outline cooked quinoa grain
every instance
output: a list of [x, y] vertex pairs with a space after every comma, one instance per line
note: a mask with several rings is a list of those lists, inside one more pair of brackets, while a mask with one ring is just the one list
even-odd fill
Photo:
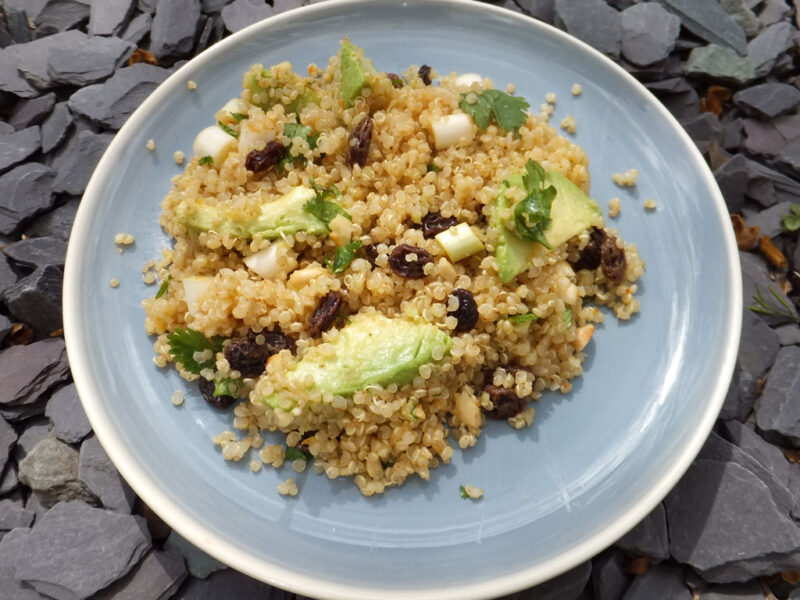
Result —
[[657, 207], [657, 203], [655, 199], [649, 198], [644, 201], [644, 205], [645, 209], [649, 211], [654, 211]]
[[131, 245], [135, 242], [135, 238], [132, 234], [124, 233], [119, 233], [115, 235], [114, 240], [116, 244], [125, 246], [127, 245]]
[[621, 208], [621, 202], [620, 198], [616, 197], [609, 200], [609, 209], [608, 213], [610, 218], [615, 218], [619, 215]]
[[148, 139], [146, 143], [146, 148], [150, 151], [154, 151], [156, 147], [155, 143], [153, 139]]
[[571, 88], [571, 92], [573, 96], [579, 96], [582, 92], [582, 87], [580, 84], [576, 83], [574, 84], [573, 84]]
[[185, 160], [185, 156], [183, 152], [181, 151], [177, 151], [173, 154], [173, 158], [174, 162], [178, 165], [182, 165], [183, 164]]
[[571, 134], [574, 134], [576, 131], [576, 121], [573, 115], [568, 115], [561, 121], [560, 126], [561, 128]]
[[278, 485], [277, 488], [278, 493], [282, 495], [297, 496], [298, 492], [298, 488], [295, 482], [291, 477], [284, 482]]
[[634, 186], [637, 181], [639, 173], [637, 169], [631, 169], [626, 172], [622, 173], [614, 173], [613, 178], [613, 182], [619, 186]]
[[189, 80], [187, 83], [187, 88], [191, 91], [192, 91], [196, 90], [198, 86], [196, 82], [192, 80]]
[[116, 278], [112, 278], [109, 283], [109, 285], [113, 288], [118, 288], [120, 284], [119, 280]]

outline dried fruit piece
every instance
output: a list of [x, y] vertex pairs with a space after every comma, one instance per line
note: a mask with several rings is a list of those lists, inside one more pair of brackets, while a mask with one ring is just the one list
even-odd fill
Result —
[[758, 238], [759, 230], [757, 226], [748, 227], [742, 217], [737, 214], [732, 214], [731, 219], [737, 243], [738, 249], [744, 251], [748, 251], [753, 248]]
[[458, 307], [454, 310], [447, 313], [448, 316], [452, 316], [456, 318], [458, 322], [455, 328], [455, 332], [463, 332], [470, 331], [476, 324], [479, 316], [477, 306], [472, 293], [468, 290], [461, 288], [457, 288], [450, 294], [458, 300]]
[[771, 264], [776, 267], [781, 269], [786, 267], [788, 263], [786, 258], [779, 248], [775, 245], [769, 236], [764, 235], [759, 240], [759, 248]]
[[342, 294], [336, 291], [329, 291], [322, 299], [310, 318], [310, 327], [309, 334], [313, 337], [318, 337], [332, 326], [337, 316], [343, 302], [343, 298]]
[[286, 147], [274, 140], [267, 143], [263, 150], [254, 150], [249, 153], [246, 158], [245, 165], [248, 170], [255, 173], [263, 171], [279, 163], [286, 156]]
[[388, 260], [390, 268], [399, 276], [410, 279], [419, 279], [425, 277], [424, 266], [432, 261], [432, 257], [425, 249], [408, 245], [409, 244], [400, 244], [391, 253]]
[[348, 160], [348, 164], [352, 166], [356, 164], [360, 166], [364, 166], [368, 158], [373, 127], [373, 121], [371, 117], [367, 116], [353, 130], [350, 137], [350, 148]]
[[429, 239], [434, 237], [438, 234], [456, 225], [458, 222], [455, 217], [444, 217], [438, 212], [430, 212], [421, 220], [421, 226], [424, 239]]
[[431, 74], [432, 68], [427, 65], [422, 65], [418, 70], [418, 74], [422, 80], [425, 85], [430, 85], [432, 80], [431, 79]]
[[235, 397], [227, 395], [214, 396], [215, 387], [215, 383], [202, 377], [199, 380], [199, 385], [200, 391], [204, 399], [208, 404], [217, 409], [222, 410], [229, 408], [236, 400]]

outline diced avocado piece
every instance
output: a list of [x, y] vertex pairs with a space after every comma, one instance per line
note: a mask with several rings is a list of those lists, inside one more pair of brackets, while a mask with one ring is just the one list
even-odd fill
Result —
[[[412, 381], [423, 364], [434, 362], [433, 353], [435, 347], [441, 347], [447, 356], [453, 342], [449, 335], [434, 325], [423, 322], [416, 322], [403, 317], [389, 318], [378, 312], [359, 314], [340, 330], [332, 342], [333, 352], [328, 348], [320, 351], [319, 346], [311, 347], [286, 376], [297, 381], [312, 380], [311, 389], [339, 395], [349, 395], [370, 385], [403, 385]], [[274, 408], [280, 406], [283, 394], [279, 391], [263, 398], [266, 403]]]
[[312, 189], [298, 186], [280, 198], [262, 205], [260, 212], [255, 218], [241, 218], [227, 213], [221, 207], [198, 204], [193, 205], [181, 204], [178, 209], [179, 216], [188, 228], [198, 231], [213, 231], [243, 239], [249, 239], [256, 236], [272, 239], [280, 238], [284, 235], [293, 234], [299, 231], [320, 235], [326, 234], [330, 231], [324, 222], [303, 209], [304, 204], [316, 195]]
[[[266, 111], [279, 103], [285, 88], [299, 84], [307, 86], [309, 80], [289, 70], [288, 80], [284, 72], [281, 76], [282, 80], [278, 83], [274, 70], [283, 67], [284, 63], [270, 69], [263, 69], [257, 64], [245, 75], [244, 82], [245, 87], [249, 89], [251, 93], [250, 99], [252, 103]], [[299, 113], [302, 108], [309, 104], [319, 104], [319, 98], [306, 86], [297, 97], [285, 106], [287, 114], [294, 113]], [[261, 84], [273, 81], [277, 83], [273, 86]]]
[[[590, 227], [601, 213], [600, 207], [579, 188], [560, 173], [548, 170], [545, 179], [545, 185], [553, 185], [556, 189], [556, 195], [551, 206], [550, 216], [551, 224], [544, 232], [545, 237], [554, 249]], [[523, 240], [499, 218], [499, 212], [506, 208], [510, 208], [510, 204], [504, 193], [505, 187], [498, 194], [492, 213], [491, 225], [497, 229], [498, 233], [495, 255], [498, 265], [498, 275], [502, 282], [509, 281], [528, 268], [531, 258], [544, 255], [548, 250], [539, 243]], [[507, 181], [509, 186], [523, 187], [522, 174], [513, 174]]]
[[369, 86], [372, 78], [376, 72], [372, 62], [364, 56], [362, 49], [352, 44], [349, 40], [345, 39], [342, 43], [341, 59], [341, 97], [346, 107], [350, 107], [363, 88]]

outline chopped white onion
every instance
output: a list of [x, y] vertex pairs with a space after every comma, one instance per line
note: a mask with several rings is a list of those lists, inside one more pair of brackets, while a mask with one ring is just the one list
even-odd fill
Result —
[[262, 149], [266, 146], [267, 142], [271, 141], [275, 139], [275, 131], [265, 131], [261, 130], [249, 120], [243, 120], [241, 123], [239, 137], [239, 149], [244, 155], [255, 149]]
[[465, 113], [460, 112], [442, 117], [432, 122], [431, 127], [435, 143], [436, 149], [444, 149], [454, 145], [462, 141], [469, 141], [474, 137], [475, 131], [472, 119]]
[[462, 424], [472, 427], [481, 427], [481, 410], [476, 400], [463, 394], [456, 395], [455, 406], [453, 412]]
[[230, 114], [236, 113], [245, 114], [247, 113], [246, 104], [239, 98], [232, 98], [222, 107], [221, 111]]
[[193, 276], [183, 279], [184, 297], [189, 313], [195, 315], [199, 311], [200, 301], [203, 296], [207, 295], [210, 289], [214, 277], [208, 276]]
[[482, 84], [483, 78], [479, 74], [475, 73], [465, 73], [458, 76], [455, 81], [456, 86], [461, 87], [468, 87], [475, 83]]
[[285, 250], [286, 245], [283, 241], [273, 243], [268, 247], [244, 258], [244, 262], [248, 268], [265, 279], [269, 279], [281, 272], [278, 260], [281, 254], [281, 250]]
[[237, 142], [236, 138], [225, 132], [219, 126], [215, 125], [207, 127], [200, 131], [195, 139], [193, 146], [194, 155], [199, 158], [210, 156], [213, 161], [213, 165], [218, 168], [221, 165], [228, 153], [236, 147]]

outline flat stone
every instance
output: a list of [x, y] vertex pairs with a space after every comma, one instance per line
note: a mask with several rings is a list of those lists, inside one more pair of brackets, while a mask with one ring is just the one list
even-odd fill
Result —
[[621, 17], [619, 12], [609, 6], [602, 0], [555, 0], [555, 12], [558, 18], [564, 25], [567, 31], [612, 58], [619, 58], [621, 47]]
[[663, 504], [658, 504], [654, 510], [632, 529], [615, 543], [617, 547], [630, 556], [635, 558], [644, 557], [648, 558], [655, 562], [669, 559], [669, 543], [666, 518]]
[[37, 30], [45, 34], [51, 34], [55, 32], [60, 32], [75, 28], [84, 23], [88, 20], [90, 9], [87, 2], [79, 0], [48, 0], [42, 8], [35, 20]]
[[193, 49], [196, 35], [200, 25], [201, 13], [199, 0], [158, 0], [154, 19], [152, 23], [150, 51], [158, 58], [177, 57], [185, 56], [191, 53]]
[[152, 15], [148, 13], [143, 13], [133, 18], [120, 36], [125, 40], [138, 45], [149, 33], [152, 25]]
[[681, 122], [684, 128], [702, 153], [706, 153], [709, 147], [712, 143], [721, 144], [724, 132], [723, 127], [715, 113], [705, 112], [694, 117]]
[[165, 542], [163, 547], [164, 551], [183, 558], [190, 574], [197, 578], [204, 579], [216, 571], [227, 569], [227, 566], [204, 552], [197, 548], [176, 532], [172, 531]]
[[0, 174], [19, 164], [39, 150], [41, 146], [41, 136], [39, 126], [33, 126], [17, 132], [0, 136]]
[[66, 244], [64, 240], [54, 237], [39, 237], [20, 240], [4, 247], [1, 251], [16, 264], [20, 266], [34, 269], [40, 267], [51, 265], [63, 267], [65, 262]]
[[212, 16], [207, 18], [200, 34], [197, 45], [196, 52], [201, 52], [223, 38], [225, 34], [225, 26], [220, 16]]
[[[526, 13], [535, 18], [549, 24], [553, 24], [555, 0], [519, 0], [518, 4]], [[278, 14], [300, 7], [302, 4], [301, 0], [273, 0], [273, 10], [274, 14]]]
[[783, 151], [787, 145], [787, 141], [776, 128], [773, 122], [768, 122], [751, 118], [743, 119], [743, 128], [745, 135], [744, 147], [751, 154], [766, 157], [774, 157]]
[[20, 73], [35, 87], [44, 90], [56, 86], [49, 73], [48, 68], [50, 49], [54, 47], [64, 48], [86, 39], [86, 34], [80, 31], [70, 30], [40, 38], [26, 44], [17, 46], [18, 50], [17, 62], [16, 66]]
[[796, 345], [800, 344], [800, 326], [793, 324], [787, 324], [775, 328], [775, 331], [778, 335], [778, 337], [782, 346], [792, 345]]
[[54, 108], [50, 115], [41, 126], [42, 152], [49, 153], [60, 145], [67, 137], [74, 122], [74, 118], [67, 105], [67, 102], [59, 102]]
[[30, 586], [16, 579], [14, 575], [13, 563], [16, 557], [20, 553], [22, 544], [31, 531], [27, 528], [17, 528], [12, 530], [0, 540], [0, 588], [9, 600], [40, 600], [44, 598]]
[[83, 116], [97, 125], [118, 130], [130, 115], [159, 84], [165, 80], [169, 73], [166, 69], [146, 64], [140, 63], [118, 70], [113, 77], [104, 83], [86, 87], [74, 93], [69, 100], [70, 109], [75, 113]]
[[48, 436], [41, 440], [33, 449], [19, 464], [19, 478], [21, 482], [29, 487], [38, 494], [43, 503], [47, 506], [53, 506], [58, 502], [76, 499], [86, 502], [96, 502], [95, 498], [85, 485], [79, 480], [78, 475], [79, 454], [76, 450], [53, 437]]
[[11, 321], [4, 315], [0, 315], [0, 344], [4, 341], [8, 334], [11, 333], [12, 327]]
[[618, 549], [608, 549], [594, 558], [591, 577], [595, 600], [620, 600], [630, 585], [631, 578], [626, 571], [628, 560]]
[[31, 492], [24, 507], [35, 515], [34, 523], [38, 523], [46, 514], [50, 510], [49, 506], [45, 505], [37, 494]]
[[18, 462], [25, 458], [44, 438], [51, 437], [51, 429], [48, 420], [42, 417], [37, 417], [24, 421], [24, 430], [20, 436], [14, 449], [14, 457]]
[[772, 238], [781, 235], [783, 231], [782, 216], [786, 214], [789, 210], [790, 202], [780, 202], [764, 210], [759, 211], [757, 214], [748, 219], [749, 226], [758, 226], [760, 235], [766, 235]]
[[519, 600], [578, 600], [588, 581], [592, 570], [591, 562], [587, 561], [568, 571], [548, 581], [520, 593]]
[[245, 28], [249, 25], [267, 18], [273, 14], [272, 7], [263, 0], [235, 0], [223, 8], [221, 12], [222, 19], [227, 30], [231, 32], [235, 32]]
[[790, 23], [786, 22], [780, 22], [769, 26], [748, 44], [748, 58], [755, 69], [758, 77], [765, 76], [771, 72], [779, 56], [791, 48], [793, 44], [792, 35], [794, 31]]
[[21, 44], [0, 49], [0, 92], [6, 92], [22, 98], [33, 98], [38, 96], [39, 92], [27, 79], [20, 74], [17, 67], [22, 53], [21, 48], [25, 45]]
[[92, 427], [85, 413], [74, 384], [69, 384], [54, 392], [47, 404], [45, 416], [50, 419], [53, 434], [62, 441], [73, 444], [78, 443], [91, 433]]
[[762, 30], [764, 26], [749, 6], [745, 0], [721, 0], [720, 4], [729, 15], [734, 22], [742, 28], [747, 38], [752, 38]]
[[7, 122], [0, 120], [0, 135], [4, 135], [12, 133], [15, 131], [15, 128]]
[[741, 209], [744, 203], [747, 183], [749, 180], [749, 173], [746, 156], [739, 154], [734, 156], [715, 171], [714, 175], [722, 193], [729, 211], [732, 213], [738, 213]]
[[756, 404], [755, 410], [757, 426], [766, 439], [774, 443], [787, 443], [795, 447], [800, 447], [800, 409], [797, 405], [796, 399], [800, 396], [800, 372], [797, 367], [800, 356], [800, 347], [792, 346], [786, 346], [781, 349], [768, 376], [766, 385], [763, 393]]
[[187, 575], [187, 571], [182, 559], [173, 556], [167, 553], [151, 550], [136, 567], [129, 572], [126, 576], [94, 595], [92, 600], [133, 600], [164, 599], [172, 597], [185, 579]]
[[32, 32], [28, 15], [27, 10], [15, 10], [6, 8], [6, 18], [9, 34], [13, 41], [17, 43], [25, 43], [32, 40]]
[[158, 0], [137, 0], [137, 9], [142, 12], [151, 14], [155, 11]]
[[772, 206], [780, 202], [795, 202], [800, 201], [800, 186], [799, 182], [754, 160], [748, 160], [747, 163], [750, 174], [747, 190], [747, 197], [766, 207]]
[[9, 117], [9, 123], [18, 131], [34, 125], [38, 125], [42, 123], [52, 111], [55, 105], [56, 97], [54, 93], [49, 93], [36, 98], [23, 101], [16, 106]]
[[189, 578], [173, 597], [173, 600], [206, 600], [271, 598], [278, 591], [270, 586], [231, 569], [226, 569], [210, 575], [207, 579]]
[[682, 24], [690, 31], [699, 37], [713, 44], [727, 46], [743, 56], [747, 51], [747, 42], [745, 34], [741, 27], [735, 23], [721, 6], [717, 0], [658, 0], [670, 11], [680, 17]]
[[[25, 233], [30, 236], [50, 236], [59, 237], [64, 240], [68, 240], [77, 211], [79, 204], [79, 199], [73, 199], [60, 206], [39, 217], [32, 222], [30, 226], [26, 228]], [[0, 269], [0, 286], [2, 283], [2, 269]]]
[[92, 35], [104, 35], [109, 36], [119, 34], [129, 21], [135, 9], [135, 0], [92, 0], [90, 9], [89, 32]]
[[781, 153], [776, 158], [776, 164], [788, 172], [800, 175], [800, 144], [793, 144], [793, 145], [785, 147]]
[[800, 565], [800, 531], [790, 516], [780, 511], [773, 502], [769, 488], [751, 472], [737, 464], [698, 458], [665, 500], [670, 533], [670, 553], [677, 560], [692, 567], [711, 583], [726, 583], [745, 580], [783, 570], [797, 569]]
[[203, 13], [220, 13], [223, 8], [228, 4], [229, 4], [234, 0], [201, 0], [201, 8]]
[[4, 420], [5, 419], [0, 418], [0, 472], [3, 472], [7, 464], [12, 449], [17, 441], [18, 437], [13, 427]]
[[131, 514], [137, 496], [117, 471], [97, 438], [93, 436], [84, 441], [80, 448], [79, 477], [100, 500], [104, 506], [118, 512]]
[[81, 502], [73, 501], [58, 504], [50, 510], [25, 538], [14, 561], [14, 573], [17, 578], [30, 584], [39, 592], [60, 599], [88, 597], [126, 575], [139, 561], [150, 547], [150, 540], [143, 520], [139, 517], [119, 514], [91, 507]]
[[53, 185], [53, 191], [75, 195], [82, 194], [95, 168], [106, 148], [113, 138], [113, 134], [96, 134], [90, 131], [81, 131], [64, 149], [54, 162], [53, 167], [57, 173]]
[[668, 565], [657, 565], [634, 579], [624, 596], [624, 600], [691, 600], [693, 596], [685, 584], [683, 570], [679, 567]]
[[771, 119], [796, 109], [800, 103], [800, 91], [794, 86], [775, 82], [758, 85], [738, 92], [733, 97], [734, 102], [740, 109], [749, 114], [766, 119]]
[[700, 593], [699, 600], [764, 600], [765, 596], [762, 588], [758, 581], [753, 582], [710, 586]]
[[0, 539], [11, 530], [19, 527], [24, 528], [30, 527], [33, 523], [34, 517], [33, 513], [25, 509], [21, 501], [19, 502], [8, 499], [4, 499], [0, 501]]
[[680, 18], [668, 12], [659, 4], [652, 2], [645, 2], [632, 6], [621, 13], [621, 43], [622, 55], [631, 62], [638, 65], [648, 65], [666, 59], [673, 49], [680, 30]]
[[756, 71], [749, 59], [738, 55], [735, 51], [730, 48], [710, 43], [708, 46], [700, 47], [693, 49], [685, 66], [685, 73], [690, 76], [709, 79], [715, 81], [743, 86], [756, 78]]
[[48, 75], [55, 84], [79, 86], [85, 86], [108, 78], [128, 57], [136, 48], [134, 44], [115, 37], [86, 36], [69, 44], [60, 43], [52, 45], [49, 50], [48, 57]]
[[791, 10], [786, 0], [764, 0], [762, 7], [758, 15], [759, 20], [766, 26], [768, 26], [783, 20], [786, 17], [788, 17]]
[[3, 299], [10, 312], [19, 320], [33, 327], [35, 331], [45, 335], [62, 328], [61, 295], [61, 290], [63, 283], [63, 272], [59, 267], [51, 266], [38, 267], [34, 272], [20, 280], [13, 286], [3, 293]]
[[4, 390], [0, 398], [0, 408], [36, 403], [43, 396], [64, 382], [70, 375], [64, 340], [60, 338], [49, 338], [23, 346], [13, 346], [0, 351], [0, 389]]
[[6, 466], [6, 468], [0, 476], [0, 496], [4, 496], [11, 493], [19, 488], [19, 483], [16, 464], [10, 461]]

